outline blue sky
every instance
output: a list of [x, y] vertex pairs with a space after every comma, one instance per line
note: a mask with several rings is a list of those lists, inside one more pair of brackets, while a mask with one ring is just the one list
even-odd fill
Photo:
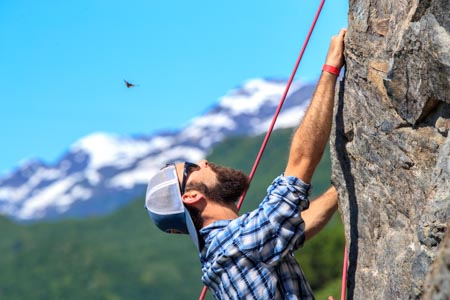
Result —
[[[204, 112], [228, 91], [255, 77], [288, 79], [321, 1], [229, 0], [225, 1], [75, 0], [60, 1], [40, 0], [0, 0], [0, 123], [1, 145], [0, 174], [10, 171], [25, 159], [36, 158], [52, 164], [80, 138], [98, 131], [123, 135], [150, 134], [159, 130], [180, 128], [194, 117]], [[331, 36], [347, 25], [348, 0], [327, 0], [297, 73], [296, 79], [316, 79], [319, 75]], [[122, 79], [138, 84], [136, 88], [126, 89]]]

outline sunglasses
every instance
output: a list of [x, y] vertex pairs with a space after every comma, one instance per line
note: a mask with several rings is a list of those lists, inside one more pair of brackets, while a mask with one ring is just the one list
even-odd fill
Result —
[[185, 161], [187, 162], [184, 162], [183, 176], [180, 188], [181, 195], [183, 195], [184, 194], [187, 181], [187, 179], [190, 173], [192, 173], [192, 171], [199, 168], [199, 167], [197, 164], [189, 162]]

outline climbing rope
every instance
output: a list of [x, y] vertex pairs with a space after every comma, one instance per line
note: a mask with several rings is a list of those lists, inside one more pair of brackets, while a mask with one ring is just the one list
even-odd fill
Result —
[[[279, 114], [286, 98], [304, 53], [321, 11], [324, 4], [325, 0], [322, 0], [317, 11], [313, 21], [298, 57], [296, 63], [292, 72], [280, 101], [268, 130], [260, 148], [259, 152], [256, 158], [253, 166], [251, 171], [249, 175], [249, 182], [251, 182], [253, 178], [267, 144]], [[245, 197], [247, 193], [247, 188], [243, 193], [238, 202], [237, 207], [239, 211], [243, 203]], [[203, 300], [205, 297], [207, 292], [207, 288], [208, 287], [204, 286], [199, 297], [199, 300]], [[342, 286], [344, 296], [341, 295], [341, 300], [345, 297], [344, 283], [343, 281]], [[344, 257], [344, 266], [345, 270], [346, 270], [345, 259]], [[346, 271], [344, 272], [346, 275]]]
[[342, 276], [341, 295], [341, 300], [344, 300], [346, 295], [346, 290], [347, 276], [348, 258], [348, 251], [346, 246], [344, 249], [344, 259], [342, 272]]

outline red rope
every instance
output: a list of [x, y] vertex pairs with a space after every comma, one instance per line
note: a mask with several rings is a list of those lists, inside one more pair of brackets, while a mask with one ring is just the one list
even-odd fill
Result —
[[348, 251], [346, 246], [344, 249], [344, 259], [342, 272], [342, 276], [341, 295], [341, 300], [345, 300], [346, 292], [347, 275], [348, 259]]
[[[279, 104], [273, 118], [270, 126], [267, 132], [255, 161], [252, 169], [249, 175], [249, 181], [251, 182], [252, 180], [267, 144], [270, 136], [272, 132], [277, 119], [285, 100], [300, 63], [309, 40], [321, 11], [324, 4], [325, 0], [322, 0], [317, 11], [304, 43], [293, 70], [287, 84]], [[240, 199], [237, 205], [238, 211], [241, 207], [247, 193], [246, 189], [240, 198]], [[204, 286], [200, 295], [199, 300], [203, 300], [206, 295], [207, 290], [207, 286]]]

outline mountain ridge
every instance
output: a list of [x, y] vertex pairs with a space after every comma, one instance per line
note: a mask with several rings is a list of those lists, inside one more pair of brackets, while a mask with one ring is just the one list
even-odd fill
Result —
[[[0, 213], [17, 221], [33, 221], [71, 217], [82, 217], [105, 214], [113, 211], [144, 193], [149, 175], [168, 162], [188, 160], [196, 161], [205, 158], [210, 148], [227, 137], [232, 136], [249, 135], [253, 136], [267, 131], [285, 88], [286, 82], [278, 80], [254, 79], [246, 82], [243, 86], [231, 90], [219, 99], [218, 103], [201, 115], [194, 118], [179, 130], [162, 130], [151, 135], [123, 136], [100, 132], [93, 133], [77, 141], [53, 164], [47, 164], [39, 160], [28, 161], [0, 179]], [[314, 90], [315, 84], [294, 82], [277, 120], [275, 128], [287, 128], [296, 126], [303, 115]]]

